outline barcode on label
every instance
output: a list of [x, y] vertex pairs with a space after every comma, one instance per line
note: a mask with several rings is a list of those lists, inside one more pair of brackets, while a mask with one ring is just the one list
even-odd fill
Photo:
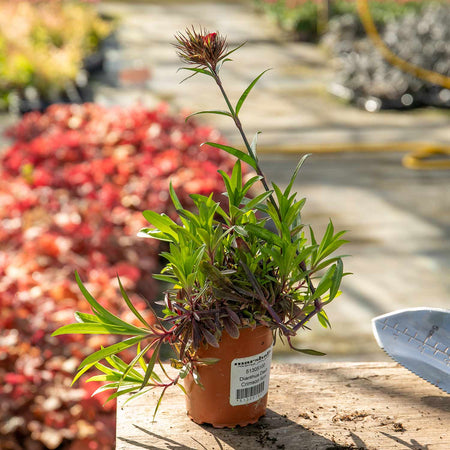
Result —
[[237, 400], [241, 400], [245, 398], [252, 397], [255, 395], [262, 394], [260, 393], [264, 391], [264, 381], [261, 383], [257, 384], [257, 385], [242, 389], [238, 389], [236, 392], [236, 398]]
[[264, 391], [265, 382], [264, 384], [264, 382], [260, 383], [260, 384], [246, 388], [236, 390], [236, 398], [237, 400], [241, 400], [247, 398], [252, 397], [259, 394]]

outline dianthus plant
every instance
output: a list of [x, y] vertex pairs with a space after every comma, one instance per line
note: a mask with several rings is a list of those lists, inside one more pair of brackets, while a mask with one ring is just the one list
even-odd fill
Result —
[[[265, 326], [296, 350], [310, 354], [321, 354], [315, 350], [294, 348], [292, 339], [315, 315], [323, 326], [330, 326], [324, 307], [338, 295], [343, 272], [342, 257], [332, 255], [345, 241], [341, 238], [343, 231], [335, 233], [331, 220], [321, 240], [317, 240], [312, 229], [301, 222], [301, 211], [306, 199], [298, 199], [292, 190], [296, 176], [305, 158], [301, 159], [285, 190], [266, 180], [256, 155], [257, 135], [250, 144], [239, 118], [239, 113], [248, 95], [265, 71], [253, 80], [233, 106], [222, 85], [220, 71], [224, 63], [232, 60], [228, 57], [241, 46], [228, 52], [226, 40], [218, 34], [192, 28], [176, 36], [178, 54], [187, 65], [183, 69], [191, 72], [190, 76], [205, 76], [216, 83], [226, 103], [227, 110], [202, 111], [194, 114], [212, 113], [227, 116], [233, 120], [244, 144], [244, 150], [211, 142], [206, 143], [234, 155], [237, 159], [231, 174], [220, 171], [226, 190], [224, 203], [218, 203], [212, 196], [192, 195], [195, 206], [193, 210], [185, 210], [171, 184], [170, 195], [178, 215], [178, 221], [150, 210], [143, 213], [151, 226], [140, 231], [141, 236], [166, 242], [167, 250], [160, 255], [168, 262], [155, 278], [171, 285], [166, 292], [163, 312], [150, 323], [132, 304], [119, 280], [121, 294], [140, 324], [130, 324], [107, 311], [90, 294], [76, 274], [77, 281], [92, 310], [92, 314], [75, 313], [79, 323], [64, 326], [54, 333], [116, 334], [128, 337], [122, 341], [97, 351], [82, 361], [75, 380], [94, 365], [103, 373], [90, 379], [107, 382], [99, 391], [113, 389], [110, 399], [126, 393], [133, 393], [130, 398], [159, 386], [162, 390], [161, 397], [169, 386], [180, 385], [179, 381], [190, 372], [199, 383], [196, 367], [201, 364], [214, 364], [213, 360], [200, 360], [196, 355], [200, 345], [220, 346], [221, 333], [227, 332], [232, 338], [238, 338], [240, 328]], [[167, 375], [159, 353], [164, 343], [173, 348], [172, 366], [179, 370], [176, 376]], [[124, 361], [116, 354], [133, 346], [137, 347], [136, 356], [130, 363]], [[242, 162], [253, 169], [256, 173], [247, 179], [243, 177]], [[251, 196], [257, 185], [263, 186], [262, 193]]]

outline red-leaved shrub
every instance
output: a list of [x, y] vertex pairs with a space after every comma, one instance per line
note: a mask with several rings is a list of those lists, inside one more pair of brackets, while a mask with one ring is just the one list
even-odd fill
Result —
[[216, 169], [231, 170], [233, 159], [217, 149], [199, 145], [206, 141], [222, 142], [217, 132], [169, 114], [165, 105], [152, 111], [139, 107], [130, 109], [106, 108], [93, 104], [78, 105], [53, 105], [44, 113], [30, 113], [8, 132], [14, 143], [0, 155], [0, 448], [5, 449], [110, 449], [114, 447], [115, 407], [111, 402], [101, 407], [108, 394], [90, 398], [98, 384], [78, 382], [75, 388], [70, 388], [75, 369], [85, 356], [109, 342], [105, 336], [64, 336], [55, 339], [49, 335], [61, 325], [72, 322], [75, 310], [88, 311], [87, 305], [74, 281], [74, 269], [78, 270], [91, 293], [108, 308], [123, 316], [126, 312], [117, 289], [116, 273], [120, 277], [131, 298], [141, 311], [146, 311], [146, 302], [155, 299], [156, 288], [151, 275], [158, 267], [157, 248], [152, 241], [134, 237], [145, 223], [140, 212], [146, 209], [171, 212], [168, 184], [171, 179], [181, 201], [190, 206], [189, 193], [220, 193], [224, 189]]

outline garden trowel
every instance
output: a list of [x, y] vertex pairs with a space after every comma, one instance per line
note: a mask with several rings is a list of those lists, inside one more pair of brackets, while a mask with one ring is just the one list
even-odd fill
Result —
[[450, 394], [450, 310], [435, 308], [414, 308], [399, 310], [372, 319], [373, 332], [380, 347], [384, 349], [388, 355], [412, 372], [446, 392]]

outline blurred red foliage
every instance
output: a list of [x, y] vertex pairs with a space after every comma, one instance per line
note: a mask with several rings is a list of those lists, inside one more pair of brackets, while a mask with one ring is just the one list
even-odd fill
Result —
[[53, 105], [43, 114], [35, 112], [28, 114], [8, 132], [14, 143], [0, 156], [0, 445], [1, 449], [110, 449], [114, 447], [115, 405], [110, 403], [102, 407], [107, 395], [90, 397], [98, 385], [77, 382], [76, 388], [69, 388], [78, 363], [88, 354], [109, 342], [106, 336], [64, 336], [52, 338], [50, 334], [61, 325], [73, 322], [74, 310], [87, 311], [87, 306], [75, 283], [73, 273], [76, 268], [93, 295], [108, 308], [130, 320], [117, 289], [116, 273], [120, 277], [131, 298], [141, 311], [146, 311], [146, 301], [154, 299], [157, 290], [150, 274], [158, 269], [157, 249], [153, 241], [134, 237], [145, 224], [140, 211], [147, 209], [171, 213], [168, 185], [170, 178], [181, 201], [190, 205], [189, 193], [220, 193], [224, 188], [216, 169], [231, 170], [234, 160], [215, 148], [198, 146], [205, 141], [224, 142], [216, 131], [168, 114], [165, 105], [152, 111], [139, 107], [130, 109], [106, 108], [93, 104], [78, 105]]

